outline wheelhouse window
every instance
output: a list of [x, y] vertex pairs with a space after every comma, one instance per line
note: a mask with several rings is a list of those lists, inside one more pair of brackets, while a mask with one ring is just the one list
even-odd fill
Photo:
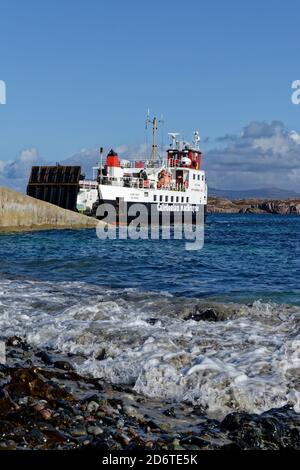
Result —
[[156, 202], [157, 200], [157, 195], [154, 195], [153, 197], [153, 201]]

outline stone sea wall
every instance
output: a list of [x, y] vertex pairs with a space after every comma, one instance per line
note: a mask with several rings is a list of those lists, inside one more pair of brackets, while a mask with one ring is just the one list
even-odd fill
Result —
[[95, 227], [97, 223], [96, 220], [85, 216], [30, 197], [12, 190], [6, 188], [0, 187], [0, 231], [61, 228], [82, 228]]

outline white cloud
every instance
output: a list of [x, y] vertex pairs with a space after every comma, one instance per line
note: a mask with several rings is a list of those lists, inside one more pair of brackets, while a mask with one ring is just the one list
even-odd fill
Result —
[[292, 130], [289, 135], [292, 140], [298, 144], [300, 144], [300, 137], [299, 133], [295, 132], [297, 131]]
[[218, 139], [218, 143], [222, 142], [226, 145], [208, 151], [204, 157], [205, 166], [209, 183], [213, 186], [224, 189], [248, 189], [270, 186], [275, 186], [280, 188], [293, 189], [300, 192], [300, 137], [297, 132], [287, 130], [282, 122], [274, 121], [270, 123], [256, 121], [245, 127], [240, 135], [231, 136]]
[[7, 166], [8, 162], [6, 161], [0, 160], [0, 175], [2, 175], [5, 171], [5, 167]]
[[6, 161], [0, 160], [0, 185], [10, 187], [18, 190], [25, 191], [26, 189], [28, 179], [32, 165], [40, 163], [39, 154], [37, 149], [33, 147], [28, 149], [23, 149], [19, 154], [15, 161], [10, 161], [12, 160]]
[[26, 164], [30, 163], [31, 164], [37, 161], [39, 157], [39, 154], [37, 149], [35, 148], [29, 148], [31, 149], [26, 149], [22, 150], [19, 156], [19, 161], [24, 163]]

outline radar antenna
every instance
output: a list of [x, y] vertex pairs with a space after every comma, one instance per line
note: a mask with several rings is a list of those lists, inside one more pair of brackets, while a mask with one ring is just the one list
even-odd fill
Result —
[[168, 134], [171, 138], [172, 139], [172, 143], [171, 145], [172, 149], [176, 149], [177, 143], [177, 136], [181, 135], [178, 133], [168, 133]]
[[194, 148], [197, 150], [199, 150], [199, 145], [200, 139], [201, 141], [200, 135], [198, 131], [195, 131], [193, 135], [194, 135], [193, 144], [194, 144]]

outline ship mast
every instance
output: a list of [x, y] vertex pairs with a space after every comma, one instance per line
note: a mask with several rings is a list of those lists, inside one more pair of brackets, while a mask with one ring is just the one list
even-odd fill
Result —
[[157, 136], [158, 124], [164, 124], [163, 117], [159, 120], [158, 121], [156, 117], [152, 118], [154, 119], [150, 118], [150, 110], [148, 109], [146, 121], [146, 130], [148, 129], [148, 125], [151, 124], [152, 126], [152, 148], [150, 158], [151, 161], [155, 161], [157, 158], [158, 149], [157, 140]]

